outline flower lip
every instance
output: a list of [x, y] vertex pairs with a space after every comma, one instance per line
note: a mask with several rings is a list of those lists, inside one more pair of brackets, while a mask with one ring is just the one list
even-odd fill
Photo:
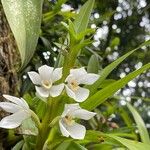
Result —
[[63, 121], [66, 125], [71, 126], [75, 123], [75, 121], [71, 115], [67, 115], [63, 118], [62, 119]]
[[99, 75], [92, 73], [87, 73], [87, 72], [83, 66], [82, 68], [76, 69], [72, 69], [71, 68], [70, 73], [67, 77], [65, 81], [66, 82], [66, 86], [65, 87], [67, 95], [72, 98], [76, 101], [78, 102], [82, 102], [88, 98], [90, 91], [83, 86], [86, 85], [90, 85], [97, 81], [99, 77]]
[[95, 114], [96, 116], [96, 113], [91, 112], [81, 108], [78, 103], [74, 104], [66, 104], [65, 107], [64, 111], [61, 116], [61, 119], [59, 121], [60, 130], [63, 135], [64, 136], [68, 137], [70, 136], [75, 139], [84, 139], [86, 131], [86, 128], [82, 125], [76, 122], [75, 123], [75, 118], [80, 119], [87, 120], [91, 119]]
[[48, 80], [42, 80], [41, 82], [43, 87], [46, 89], [50, 89], [52, 86], [52, 82]]
[[69, 86], [71, 90], [75, 92], [76, 91], [79, 89], [79, 85], [77, 81], [75, 79], [71, 80], [68, 84], [68, 86]]
[[[38, 73], [33, 71], [28, 72], [29, 77], [35, 86], [36, 91], [37, 95], [41, 98], [46, 98], [50, 96], [55, 97], [59, 96], [63, 90], [64, 88], [64, 84], [61, 84], [55, 85], [55, 82], [59, 80], [60, 78], [61, 80], [62, 74], [62, 68], [55, 68], [45, 65], [42, 66], [38, 68]], [[46, 102], [45, 99], [44, 101]]]

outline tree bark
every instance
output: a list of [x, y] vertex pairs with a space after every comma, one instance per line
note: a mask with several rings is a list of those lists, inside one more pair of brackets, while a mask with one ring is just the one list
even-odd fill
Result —
[[[17, 75], [17, 71], [16, 66], [18, 65], [17, 62], [21, 62], [19, 60], [19, 55], [17, 51], [16, 52], [16, 48], [17, 50], [14, 38], [7, 21], [1, 4], [0, 5], [0, 101], [4, 101], [3, 97], [1, 96], [4, 94], [16, 95], [17, 93], [17, 80], [18, 82]], [[7, 133], [6, 130], [0, 129], [0, 148], [4, 147], [2, 146], [6, 138]], [[6, 115], [3, 110], [0, 109], [0, 119], [1, 121], [2, 117]], [[7, 142], [6, 144], [8, 144]]]

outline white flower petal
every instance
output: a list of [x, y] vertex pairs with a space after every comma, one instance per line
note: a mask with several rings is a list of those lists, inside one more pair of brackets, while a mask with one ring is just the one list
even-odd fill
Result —
[[36, 92], [35, 94], [38, 98], [46, 103], [47, 102], [47, 98], [42, 97], [39, 95], [40, 94]]
[[78, 103], [74, 104], [65, 104], [64, 112], [62, 113], [62, 117], [64, 117], [68, 114], [70, 114], [76, 110], [78, 109], [82, 109], [81, 108]]
[[53, 97], [59, 96], [62, 92], [64, 88], [64, 84], [63, 83], [58, 85], [53, 85], [50, 89], [50, 95]]
[[40, 67], [39, 66], [38, 71], [42, 80], [49, 80], [47, 81], [51, 80], [51, 76], [54, 68], [52, 67], [46, 66], [48, 65], [44, 65]]
[[70, 134], [69, 133], [64, 126], [62, 122], [62, 120], [60, 120], [59, 123], [60, 130], [63, 136], [69, 137]]
[[7, 112], [14, 113], [20, 110], [21, 110], [22, 107], [20, 107], [17, 105], [13, 103], [7, 102], [0, 102], [0, 107], [6, 111]]
[[84, 126], [77, 123], [75, 123], [71, 126], [67, 126], [67, 129], [70, 134], [71, 137], [75, 139], [84, 139], [86, 131], [85, 127]]
[[35, 89], [36, 87], [36, 92], [37, 92], [39, 96], [46, 98], [49, 97], [49, 90], [46, 90], [46, 89], [42, 87], [37, 87], [36, 85]]
[[84, 67], [83, 67], [76, 69], [72, 69], [70, 70], [70, 74], [71, 74], [76, 78], [78, 78], [82, 76], [87, 74], [87, 73]]
[[41, 79], [38, 73], [33, 71], [29, 72], [28, 73], [29, 77], [33, 83], [37, 85], [41, 85]]
[[75, 80], [76, 82], [76, 78], [71, 74], [69, 75], [68, 75], [65, 81], [66, 82], [70, 83], [71, 82]]
[[27, 103], [25, 102], [26, 101], [13, 96], [7, 95], [4, 94], [3, 97], [12, 102], [26, 109], [30, 108], [29, 107]]
[[52, 76], [51, 79], [53, 83], [58, 80], [61, 79], [62, 75], [62, 68], [58, 68], [54, 69], [54, 71], [52, 72]]
[[72, 98], [75, 99], [75, 94], [66, 84], [65, 86], [67, 95]]
[[72, 116], [74, 116], [76, 118], [85, 119], [83, 120], [88, 120], [92, 118], [92, 117], [96, 115], [96, 113], [88, 111], [84, 109], [78, 109], [72, 112]]
[[99, 79], [99, 75], [91, 73], [88, 73], [88, 74], [81, 78], [80, 77], [78, 82], [81, 84], [91, 85], [92, 84]]
[[29, 116], [30, 118], [30, 114], [25, 111], [21, 111], [17, 112], [9, 116], [3, 118], [0, 122], [0, 127], [3, 128], [12, 129], [17, 127], [21, 125], [22, 121], [28, 118]]
[[81, 87], [79, 87], [77, 91], [73, 92], [75, 93], [75, 99], [74, 97], [75, 101], [79, 102], [82, 102], [88, 98], [89, 94], [89, 90]]
[[22, 98], [20, 98], [22, 101], [24, 105], [24, 108], [29, 109], [29, 106], [27, 102]]

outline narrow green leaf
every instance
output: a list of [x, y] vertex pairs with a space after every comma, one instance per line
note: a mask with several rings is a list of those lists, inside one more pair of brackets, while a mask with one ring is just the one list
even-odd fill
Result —
[[88, 63], [87, 70], [89, 73], [98, 73], [99, 67], [100, 69], [98, 57], [97, 56], [93, 54], [90, 59]]
[[127, 106], [130, 111], [132, 114], [137, 125], [141, 139], [143, 143], [150, 144], [150, 140], [149, 135], [144, 122], [140, 115], [137, 111], [131, 104], [127, 103]]
[[150, 44], [150, 40], [149, 40], [145, 42], [135, 49], [129, 52], [116, 60], [109, 65], [105, 68], [102, 70], [99, 80], [96, 81], [93, 85], [89, 86], [91, 96], [94, 92], [95, 92], [100, 85], [107, 77], [118, 65], [130, 55], [134, 52], [140, 48], [145, 45], [146, 46]]
[[105, 134], [106, 136], [114, 139], [119, 142], [123, 145], [125, 146], [130, 150], [149, 150], [150, 149], [150, 145], [136, 141], [130, 140], [123, 138], [110, 134]]
[[125, 77], [119, 80], [114, 83], [113, 83], [99, 91], [95, 94], [89, 98], [81, 104], [82, 107], [88, 109], [88, 110], [92, 110], [102, 103], [108, 98], [111, 96], [113, 96], [113, 94], [126, 85], [126, 84], [137, 76], [150, 68], [150, 63], [149, 63], [145, 65], [141, 68], [131, 73]]
[[76, 17], [74, 23], [75, 28], [77, 33], [79, 33], [85, 31], [87, 27], [91, 13], [94, 5], [95, 0], [88, 0], [81, 8], [79, 13]]
[[12, 149], [13, 150], [21, 150], [22, 146], [23, 146], [24, 142], [23, 140], [19, 141]]
[[86, 35], [94, 34], [95, 30], [90, 28], [87, 28], [85, 31], [81, 32], [77, 35], [77, 40], [79, 40], [79, 41], [83, 39]]
[[109, 85], [117, 81], [112, 79], [111, 79], [107, 79], [105, 80], [100, 84], [99, 88], [104, 88]]
[[67, 150], [71, 142], [69, 141], [65, 141], [61, 143], [56, 149], [57, 150]]
[[57, 147], [56, 150], [87, 150], [87, 149], [79, 144], [72, 141], [65, 141]]
[[[148, 150], [150, 149], [150, 145], [148, 144], [147, 144], [140, 142], [132, 140], [131, 140], [117, 136], [113, 134], [106, 134], [102, 132], [92, 130], [88, 130], [86, 135], [85, 138], [85, 139], [90, 140], [95, 139], [95, 142], [100, 140], [98, 139], [101, 138], [104, 140], [104, 144], [112, 143], [119, 146], [118, 144], [121, 143], [120, 147], [122, 144], [123, 146], [121, 147], [125, 147], [124, 146], [130, 150]], [[114, 140], [116, 141], [112, 141], [112, 139]]]
[[67, 0], [58, 0], [54, 8], [55, 11], [60, 10], [62, 5], [62, 4], [66, 3]]
[[8, 21], [11, 29], [13, 33], [19, 50], [21, 57], [22, 63], [22, 67], [25, 67], [28, 63], [32, 57], [34, 53], [38, 40], [38, 39], [40, 32], [41, 18], [42, 12], [42, 8], [43, 0], [2, 0], [2, 4]]
[[22, 149], [23, 150], [31, 150], [28, 146], [28, 144], [26, 143], [24, 143]]
[[[111, 145], [101, 143], [99, 144], [95, 144], [90, 146], [90, 149], [93, 150], [112, 150], [113, 148], [113, 146]], [[117, 150], [116, 148], [115, 150]]]

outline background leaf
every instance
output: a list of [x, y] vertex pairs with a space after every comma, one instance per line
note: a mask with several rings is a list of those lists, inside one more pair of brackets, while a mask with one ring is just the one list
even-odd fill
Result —
[[150, 63], [149, 63], [145, 65], [141, 68], [131, 73], [125, 77], [119, 80], [114, 83], [111, 84], [105, 88], [104, 88], [89, 98], [81, 104], [81, 107], [86, 108], [84, 109], [92, 110], [102, 103], [108, 98], [111, 96], [121, 88], [124, 86], [130, 81], [143, 72], [149, 69], [150, 67]]
[[38, 39], [40, 32], [41, 18], [42, 12], [42, 8], [43, 0], [2, 0], [2, 4], [8, 21], [11, 29], [13, 33], [19, 50], [21, 57], [22, 63], [22, 67], [25, 67], [32, 57], [34, 53], [38, 40]]
[[140, 115], [137, 111], [131, 104], [127, 103], [127, 106], [132, 114], [137, 125], [140, 136], [143, 143], [145, 143], [150, 144], [150, 140], [149, 135], [144, 122]]
[[150, 149], [150, 145], [143, 143], [131, 140], [130, 140], [116, 136], [115, 136], [111, 134], [107, 134], [106, 136], [110, 137], [116, 140], [125, 146], [130, 150], [145, 150], [148, 149], [146, 150]]
[[92, 73], [98, 73], [99, 67], [100, 69], [99, 61], [97, 56], [93, 54], [90, 59], [88, 63], [87, 70], [87, 72]]
[[76, 30], [77, 34], [78, 33], [85, 31], [87, 27], [91, 13], [94, 5], [95, 0], [88, 0], [81, 8], [79, 13], [76, 17], [74, 22], [74, 26]]
[[150, 40], [149, 40], [145, 42], [139, 46], [135, 49], [129, 52], [116, 60], [109, 65], [103, 69], [100, 75], [100, 77], [93, 85], [89, 86], [91, 96], [93, 94], [100, 85], [107, 77], [119, 64], [134, 52], [143, 46], [146, 46], [150, 44]]

